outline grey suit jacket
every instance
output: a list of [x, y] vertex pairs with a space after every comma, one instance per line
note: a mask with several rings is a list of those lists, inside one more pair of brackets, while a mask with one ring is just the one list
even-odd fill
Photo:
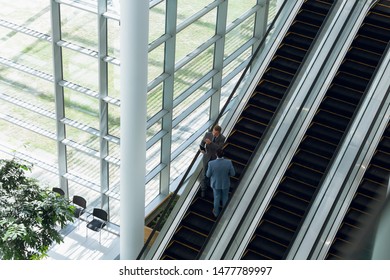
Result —
[[203, 156], [203, 162], [204, 168], [206, 168], [209, 161], [217, 158], [216, 153], [218, 149], [222, 148], [225, 141], [225, 136], [221, 134], [215, 139], [215, 142], [213, 142], [207, 145], [205, 143], [205, 139], [207, 139], [207, 138], [211, 140], [213, 139], [213, 135], [212, 132], [207, 132], [203, 138], [200, 145], [206, 148], [206, 152]]
[[235, 175], [235, 171], [232, 163], [231, 160], [226, 159], [222, 158], [218, 158], [214, 160], [213, 160], [208, 163], [208, 167], [207, 171], [206, 176], [210, 178], [211, 188], [216, 189], [228, 189], [230, 186], [230, 177]]

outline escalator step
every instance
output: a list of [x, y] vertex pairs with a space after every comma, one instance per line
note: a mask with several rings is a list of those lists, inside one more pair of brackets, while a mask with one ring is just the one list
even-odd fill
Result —
[[300, 216], [304, 215], [308, 205], [308, 201], [292, 196], [280, 191], [278, 191], [274, 197], [271, 203], [276, 206]]
[[[236, 174], [235, 174], [234, 178], [238, 178], [237, 179], [241, 177], [241, 173], [242, 174], [245, 167], [246, 166], [235, 161], [233, 161], [233, 164], [235, 171]], [[227, 158], [226, 156], [225, 158]]]
[[371, 162], [372, 164], [385, 167], [390, 167], [390, 154], [380, 151], [377, 150], [375, 153], [373, 158]]
[[258, 142], [259, 142], [259, 138], [254, 137], [240, 131], [236, 130], [229, 135], [229, 142], [233, 144], [243, 148], [250, 151], [254, 151]]
[[343, 223], [340, 228], [337, 234], [337, 237], [351, 243], [356, 242], [356, 238], [357, 238], [356, 232], [360, 230], [360, 228], [350, 224], [344, 223]]
[[334, 79], [333, 82], [337, 84], [342, 85], [348, 88], [362, 92], [365, 92], [367, 86], [369, 81], [365, 79], [359, 78], [349, 73], [343, 72], [339, 72]]
[[[373, 25], [368, 23], [364, 23], [358, 32], [363, 36], [366, 36], [376, 41], [376, 45], [378, 42], [379, 46], [377, 47], [381, 47], [384, 49], [380, 52], [382, 53], [383, 52], [388, 41], [390, 40], [389, 29], [382, 28], [381, 26]], [[390, 24], [390, 22], [387, 23]]]
[[316, 189], [312, 186], [295, 180], [289, 177], [284, 177], [281, 182], [279, 186], [280, 190], [291, 195], [299, 197], [305, 200], [310, 201]]
[[387, 190], [386, 186], [383, 185], [376, 182], [365, 179], [363, 179], [359, 186], [358, 191], [364, 195], [371, 197], [374, 199], [380, 199], [386, 195]]
[[378, 54], [382, 54], [385, 48], [385, 45], [378, 41], [375, 42], [375, 44], [372, 43], [373, 39], [366, 37], [362, 35], [358, 35], [354, 40], [352, 44], [352, 46], [357, 48], [365, 50], [365, 51], [374, 53]]
[[[390, 21], [390, 17], [385, 15], [371, 12], [366, 16], [365, 21], [366, 22], [376, 26], [381, 27], [388, 30], [387, 32], [389, 32]], [[383, 39], [387, 41], [389, 41], [390, 38], [388, 38], [384, 37]]]
[[350, 73], [359, 77], [361, 77], [366, 79], [370, 79], [375, 70], [375, 67], [370, 66], [359, 62], [349, 60], [345, 60], [339, 69], [341, 71]]
[[176, 260], [172, 257], [167, 255], [163, 255], [161, 258], [161, 260]]
[[251, 250], [246, 250], [241, 259], [244, 260], [269, 260], [271, 259], [267, 257]]
[[272, 83], [269, 82], [265, 80], [262, 80], [256, 88], [255, 92], [260, 92], [274, 97], [279, 99], [283, 98], [284, 95], [287, 89], [287, 87], [286, 87]]
[[375, 67], [380, 59], [380, 55], [376, 53], [369, 52], [361, 49], [357, 49], [356, 47], [352, 47], [348, 52], [346, 56], [347, 60], [348, 59], [359, 61], [371, 66]]
[[267, 258], [272, 259], [277, 259], [275, 260], [282, 259], [282, 258], [286, 249], [286, 247], [280, 244], [267, 239], [257, 235], [254, 235], [248, 247], [248, 249], [252, 250], [258, 253], [259, 254], [263, 255]]
[[327, 158], [331, 158], [333, 156], [335, 149], [336, 151], [336, 146], [330, 143], [317, 138], [314, 138], [306, 135], [300, 145], [301, 148], [307, 150], [312, 151], [316, 151], [316, 154], [320, 155]]
[[347, 213], [343, 221], [345, 224], [349, 224], [354, 226], [360, 229], [363, 223], [362, 222], [367, 220], [368, 219], [372, 219], [372, 217], [368, 216], [367, 213], [366, 213], [354, 208], [349, 208]]
[[175, 240], [176, 240], [187, 245], [192, 248], [197, 249], [195, 250], [200, 250], [206, 239], [206, 236], [200, 234], [192, 231], [189, 229], [185, 227], [180, 227], [175, 234]]
[[287, 247], [290, 243], [294, 235], [294, 231], [288, 230], [287, 229], [265, 220], [263, 220], [263, 221], [259, 227], [257, 228], [256, 233], [257, 234], [261, 236], [274, 241], [283, 245]]
[[195, 260], [198, 253], [198, 251], [183, 245], [175, 241], [173, 241], [168, 247], [165, 252], [165, 254], [169, 256], [170, 258], [182, 260]]
[[[390, 17], [390, 11], [389, 6], [386, 6], [382, 3], [379, 3], [373, 7], [372, 10], [374, 12], [381, 14], [385, 16]], [[390, 2], [388, 1], [387, 0], [388, 4], [389, 5], [390, 5]]]
[[[384, 137], [380, 142], [379, 147], [378, 145], [378, 149], [379, 149], [387, 153], [390, 153], [390, 138], [386, 137]], [[389, 130], [390, 130], [390, 129], [386, 129]]]
[[250, 134], [260, 138], [263, 134], [266, 128], [266, 125], [263, 124], [252, 120], [247, 118], [241, 117], [237, 123], [236, 124], [234, 128], [238, 130], [244, 131]]
[[326, 3], [323, 1], [307, 1], [302, 5], [302, 9], [322, 14], [322, 15], [326, 15], [328, 12], [331, 6], [331, 3]]
[[298, 69], [300, 65], [301, 64], [293, 60], [287, 59], [283, 57], [277, 56], [275, 56], [271, 62], [270, 65], [270, 67], [277, 68], [281, 70], [289, 73], [294, 75]]
[[238, 162], [244, 165], [246, 165], [248, 161], [252, 154], [253, 153], [247, 150], [243, 149], [229, 143], [224, 146], [224, 153], [226, 158], [233, 159]]
[[208, 218], [213, 219], [212, 211], [213, 207], [212, 198], [212, 192], [211, 194], [211, 200], [209, 200], [203, 199], [199, 197], [195, 199], [194, 200], [191, 205], [190, 208], [190, 210], [195, 212], [199, 214]]
[[275, 111], [280, 103], [280, 99], [267, 95], [257, 92], [251, 97], [249, 103], [266, 109], [271, 111]]
[[388, 123], [386, 130], [384, 132], [383, 137], [390, 138], [390, 123]]
[[288, 32], [283, 40], [283, 42], [287, 45], [294, 46], [300, 49], [306, 50], [307, 51], [310, 47], [312, 43], [313, 39], [310, 37], [304, 36], [303, 34], [299, 34], [294, 32]]
[[343, 260], [341, 258], [335, 255], [328, 253], [327, 257], [326, 255], [326, 260]]
[[294, 179], [311, 185], [315, 187], [317, 187], [321, 179], [323, 174], [308, 167], [305, 167], [294, 163], [290, 165], [290, 166], [286, 172], [286, 176], [294, 178]]
[[330, 159], [322, 157], [316, 154], [315, 154], [301, 149], [300, 148], [295, 155], [294, 160], [295, 162], [305, 166], [307, 166], [322, 173], [325, 172], [326, 169], [330, 160]]
[[311, 10], [301, 10], [296, 17], [296, 19], [297, 19], [304, 22], [308, 22], [316, 25], [317, 26], [321, 26], [324, 20], [325, 16], [324, 14], [315, 13], [310, 11]]
[[336, 238], [332, 246], [329, 251], [329, 254], [337, 256], [338, 259], [353, 260], [370, 260], [372, 256], [372, 243], [373, 241], [372, 236], [364, 236], [353, 243], [352, 243], [342, 239]]
[[372, 199], [368, 197], [361, 194], [357, 193], [354, 198], [351, 204], [351, 207], [353, 207], [363, 212], [368, 213], [373, 213], [374, 208], [371, 206]]
[[275, 68], [268, 68], [263, 77], [267, 80], [275, 83], [280, 84], [287, 87], [288, 86], [289, 86], [293, 77], [293, 75]]
[[315, 122], [317, 122], [323, 124], [327, 126], [341, 131], [345, 131], [351, 119], [340, 115], [337, 115], [331, 112], [320, 109], [316, 114], [313, 120]]
[[371, 164], [365, 174], [365, 177], [380, 184], [386, 185], [388, 184], [389, 176], [389, 170], [384, 168], [380, 166], [375, 165]]
[[333, 245], [329, 251], [327, 259], [340, 260], [370, 260], [372, 255], [371, 249], [363, 245], [359, 244], [352, 244], [343, 240], [336, 239], [333, 244]]
[[307, 132], [308, 135], [316, 138], [325, 140], [326, 141], [335, 145], [338, 145], [339, 142], [342, 137], [343, 133], [338, 130], [328, 127], [318, 123], [312, 123], [309, 128]]
[[339, 99], [336, 99], [328, 96], [322, 101], [321, 106], [321, 108], [325, 109], [325, 110], [333, 112], [337, 114], [342, 115], [348, 118], [352, 117], [355, 111], [356, 107], [356, 105], [349, 103], [347, 103]]
[[214, 223], [212, 220], [208, 219], [196, 214], [193, 212], [188, 212], [182, 222], [182, 225], [187, 227], [195, 231], [197, 231], [205, 235], [208, 235]]
[[344, 86], [338, 85], [333, 83], [327, 93], [327, 96], [329, 96], [349, 103], [354, 104], [358, 104], [362, 96], [362, 92], [354, 90], [351, 89]]
[[301, 219], [301, 216], [298, 216], [290, 212], [288, 212], [280, 208], [276, 207], [272, 205], [266, 212], [264, 215], [263, 219], [266, 220], [270, 220], [280, 225], [293, 231], [296, 230], [297, 227]]
[[248, 104], [244, 110], [244, 111], [242, 114], [243, 116], [258, 122], [264, 123], [264, 124], [268, 125], [268, 124], [271, 119], [274, 113], [263, 108], [258, 107], [250, 104]]
[[287, 58], [287, 59], [291, 59], [300, 62], [302, 61], [306, 53], [304, 50], [290, 45], [284, 44], [282, 44], [277, 51], [276, 54]]
[[333, 243], [333, 244], [330, 249], [328, 254], [330, 254], [334, 257], [331, 259], [346, 259], [346, 257], [350, 254], [347, 254], [345, 253], [351, 251], [354, 246], [354, 245], [351, 244], [345, 241], [346, 240], [338, 239], [336, 238]]
[[306, 36], [310, 38], [314, 38], [317, 34], [318, 30], [318, 27], [312, 24], [309, 24], [305, 22], [299, 21], [295, 21], [292, 25], [289, 30], [289, 32], [292, 32]]

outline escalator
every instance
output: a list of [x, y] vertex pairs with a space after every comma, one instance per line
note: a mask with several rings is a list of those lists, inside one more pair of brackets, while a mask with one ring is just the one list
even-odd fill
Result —
[[366, 16], [341, 65], [321, 103], [313, 119], [277, 188], [246, 249], [241, 258], [246, 259], [285, 259], [291, 244], [302, 223], [311, 203], [314, 199], [318, 188], [330, 164], [359, 104], [364, 97], [365, 91], [370, 81], [390, 38], [390, 19], [389, 15], [390, 5], [389, 1], [378, 1], [370, 10]]
[[390, 169], [390, 123], [389, 123], [376, 149], [351, 203], [333, 241], [327, 254], [326, 259], [334, 260], [347, 259], [370, 259], [372, 247], [374, 239], [374, 232], [367, 231], [378, 212], [380, 206], [385, 201], [387, 192]]
[[[307, 0], [303, 4], [294, 21], [290, 27], [263, 76], [245, 107], [239, 119], [228, 136], [224, 145], [225, 157], [231, 159], [236, 171], [236, 175], [232, 180], [232, 192], [236, 188], [252, 155], [259, 144], [265, 131], [294, 78], [307, 53], [331, 8], [334, 0]], [[213, 227], [216, 220], [212, 214], [213, 202], [212, 190], [208, 190], [206, 197], [202, 198], [199, 191], [195, 197], [160, 259], [198, 259], [200, 251]]]

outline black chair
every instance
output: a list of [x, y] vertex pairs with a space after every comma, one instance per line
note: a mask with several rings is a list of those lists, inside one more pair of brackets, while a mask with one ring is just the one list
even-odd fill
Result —
[[84, 214], [86, 209], [87, 202], [86, 201], [83, 197], [76, 195], [74, 195], [72, 201], [73, 205], [75, 206], [74, 215], [80, 222], [80, 216]]
[[52, 191], [59, 194], [61, 196], [65, 196], [65, 192], [60, 188], [55, 187], [51, 189], [53, 190]]
[[99, 245], [101, 242], [101, 231], [107, 224], [108, 219], [108, 215], [107, 212], [102, 209], [98, 208], [94, 208], [92, 213], [93, 219], [89, 222], [87, 224], [86, 237], [88, 237], [88, 229], [90, 229], [96, 232], [99, 232]]

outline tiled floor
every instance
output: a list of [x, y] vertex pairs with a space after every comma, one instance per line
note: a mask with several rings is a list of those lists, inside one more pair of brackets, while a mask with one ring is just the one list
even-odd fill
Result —
[[86, 237], [86, 221], [81, 221], [77, 227], [77, 223], [70, 225], [64, 231], [64, 242], [55, 245], [49, 250], [47, 260], [115, 260], [119, 255], [120, 250], [119, 243], [118, 229], [112, 226], [108, 227], [109, 231], [105, 230], [101, 231], [101, 243], [99, 244], [99, 233], [88, 229], [88, 237]]

